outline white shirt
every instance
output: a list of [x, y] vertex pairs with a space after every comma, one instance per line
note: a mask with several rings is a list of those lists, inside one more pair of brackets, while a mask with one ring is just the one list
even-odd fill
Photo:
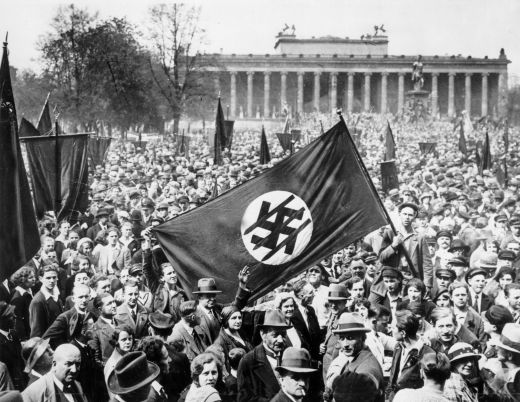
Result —
[[292, 328], [287, 329], [286, 334], [287, 332], [287, 337], [288, 337], [293, 347], [300, 348], [301, 348], [301, 341], [295, 328], [294, 327], [290, 327]]
[[25, 289], [19, 286], [16, 286], [15, 290], [17, 290], [22, 296], [26, 293], [28, 293], [32, 296], [33, 296], [32, 291], [31, 289]]
[[181, 320], [181, 322], [184, 327], [188, 333], [189, 334], [192, 336], [193, 336], [194, 330], [194, 328], [189, 326], [186, 322], [187, 321]]
[[58, 302], [59, 297], [60, 293], [58, 288], [55, 286], [53, 289], [53, 293], [51, 294], [46, 287], [42, 286], [40, 290], [44, 296], [47, 301], [49, 298], [53, 298], [56, 303]]
[[314, 309], [315, 310], [320, 327], [324, 327], [327, 325], [327, 321], [329, 316], [329, 309], [326, 307], [328, 303], [328, 296], [329, 288], [321, 284], [315, 291], [315, 292], [312, 304], [311, 304]]

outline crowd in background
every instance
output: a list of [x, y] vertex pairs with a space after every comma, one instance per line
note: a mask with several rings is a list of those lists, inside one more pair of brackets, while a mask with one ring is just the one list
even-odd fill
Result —
[[[235, 299], [228, 305], [219, 304], [219, 283], [212, 278], [201, 278], [196, 289], [182, 289], [174, 269], [155, 240], [151, 228], [192, 209], [258, 175], [290, 154], [282, 150], [274, 133], [267, 133], [272, 162], [268, 165], [259, 164], [260, 130], [235, 131], [231, 149], [224, 150], [224, 165], [214, 166], [205, 133], [187, 133], [181, 150], [178, 135], [140, 144], [113, 142], [103, 165], [93, 167], [90, 179], [90, 208], [78, 222], [56, 221], [50, 213], [40, 223], [42, 247], [38, 254], [0, 285], [0, 392], [0, 399], [32, 401], [318, 401], [520, 401], [520, 179], [516, 128], [509, 128], [509, 152], [505, 152], [504, 126], [487, 121], [475, 123], [472, 132], [466, 124], [467, 155], [458, 151], [459, 131], [452, 122], [439, 120], [413, 121], [400, 117], [364, 114], [345, 117], [370, 176], [396, 228], [383, 227], [328, 257], [257, 302], [249, 304], [248, 266], [238, 274]], [[383, 190], [379, 167], [385, 156], [385, 134], [389, 123], [396, 141], [399, 187]], [[295, 152], [320, 135], [320, 122], [326, 129], [337, 122], [337, 116], [311, 114], [300, 118], [301, 141], [294, 146]], [[495, 168], [480, 172], [476, 158], [487, 130]], [[422, 155], [417, 144], [422, 141], [436, 142], [435, 152]], [[505, 178], [496, 171], [507, 171]]]

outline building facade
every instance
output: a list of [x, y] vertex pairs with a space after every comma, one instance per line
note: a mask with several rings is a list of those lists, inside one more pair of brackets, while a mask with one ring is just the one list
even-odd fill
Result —
[[[215, 75], [216, 90], [221, 93], [230, 118], [271, 118], [277, 116], [284, 110], [301, 113], [317, 111], [324, 112], [334, 111], [338, 108], [351, 112], [369, 111], [383, 113], [399, 113], [405, 108], [406, 93], [413, 89], [412, 66], [418, 56], [388, 55], [388, 37], [379, 35], [354, 39], [333, 37], [300, 39], [293, 34], [280, 33], [276, 39], [276, 54], [254, 55], [214, 54], [218, 67], [209, 68]], [[458, 56], [422, 56], [424, 83], [423, 89], [430, 93], [431, 114], [451, 117], [466, 109], [472, 116], [503, 116], [506, 110], [507, 92], [507, 68], [509, 61], [502, 49], [497, 58], [478, 58]]]

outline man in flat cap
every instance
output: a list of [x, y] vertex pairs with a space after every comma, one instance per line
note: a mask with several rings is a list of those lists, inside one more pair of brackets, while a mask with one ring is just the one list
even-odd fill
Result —
[[433, 285], [433, 272], [432, 261], [425, 237], [417, 234], [414, 230], [412, 225], [418, 212], [418, 205], [411, 203], [404, 203], [399, 206], [399, 221], [396, 225], [397, 235], [390, 229], [385, 230], [380, 256], [380, 260], [383, 265], [389, 266], [403, 270], [409, 270], [422, 279], [429, 291]]

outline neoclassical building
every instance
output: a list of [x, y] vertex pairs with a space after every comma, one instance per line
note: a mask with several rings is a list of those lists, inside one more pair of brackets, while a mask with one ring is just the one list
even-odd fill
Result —
[[[418, 55], [388, 55], [388, 37], [379, 35], [356, 39], [329, 37], [302, 39], [282, 32], [276, 37], [275, 54], [255, 55], [220, 54], [214, 55], [218, 67], [211, 68], [215, 75], [215, 83], [231, 118], [270, 118], [285, 108], [293, 112], [334, 111], [339, 107], [348, 112], [373, 111], [383, 113], [401, 111], [405, 105], [406, 93], [413, 89], [412, 66]], [[448, 56], [422, 56], [424, 76], [424, 90], [429, 91], [432, 115], [453, 116], [463, 110], [469, 111], [472, 116], [502, 116], [505, 112], [507, 89], [507, 68], [509, 61], [501, 49], [497, 58], [454, 55]]]

